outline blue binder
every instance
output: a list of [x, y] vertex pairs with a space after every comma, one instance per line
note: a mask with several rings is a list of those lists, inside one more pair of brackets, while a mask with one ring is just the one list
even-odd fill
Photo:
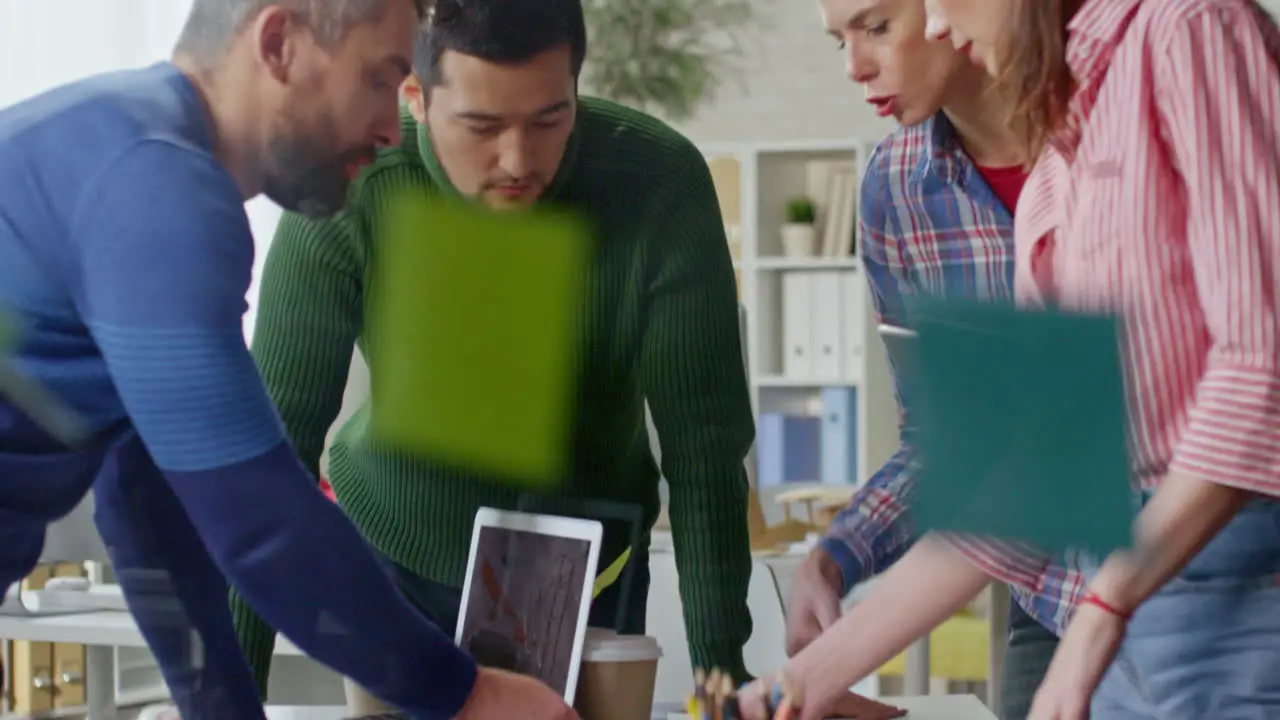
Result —
[[760, 416], [757, 440], [757, 486], [763, 488], [792, 483], [813, 483], [819, 481], [819, 461], [821, 450], [820, 419], [812, 417], [795, 416], [778, 413], [767, 413]]
[[859, 483], [858, 471], [857, 414], [857, 400], [856, 389], [852, 387], [829, 387], [822, 390], [822, 425], [821, 452], [822, 456], [821, 481], [825, 484], [840, 485]]

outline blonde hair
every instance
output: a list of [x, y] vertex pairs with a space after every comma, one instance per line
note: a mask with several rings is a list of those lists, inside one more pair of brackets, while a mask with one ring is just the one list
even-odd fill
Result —
[[1018, 0], [1012, 19], [1012, 25], [997, 53], [998, 66], [1001, 70], [998, 80], [1002, 92], [1010, 104], [1010, 122], [1029, 162], [1034, 162], [1047, 143], [1049, 137], [1067, 121], [1070, 101], [1077, 86], [1066, 59], [1067, 25], [1085, 0]]

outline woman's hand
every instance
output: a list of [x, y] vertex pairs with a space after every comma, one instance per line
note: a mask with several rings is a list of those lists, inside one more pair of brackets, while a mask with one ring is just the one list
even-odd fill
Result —
[[738, 696], [740, 709], [744, 720], [773, 720], [769, 716], [768, 711], [769, 699], [772, 692], [773, 681], [767, 677], [758, 678], [742, 688]]
[[1091, 604], [1086, 603], [1079, 606], [1055, 653], [1049, 668], [1034, 698], [1027, 720], [1088, 720], [1092, 697], [1106, 671], [1114, 659], [1124, 638], [1126, 623], [1121, 615]]
[[775, 677], [766, 677], [760, 678], [746, 686], [739, 694], [739, 705], [744, 720], [773, 720], [774, 716], [770, 711], [785, 705], [791, 706], [791, 713], [783, 716], [791, 720], [821, 720], [829, 715], [828, 703], [814, 703], [804, 702], [800, 693], [792, 694], [797, 685], [791, 684], [792, 679], [803, 681], [803, 677], [796, 677], [794, 668], [788, 667], [779, 676], [787, 679], [779, 682]]

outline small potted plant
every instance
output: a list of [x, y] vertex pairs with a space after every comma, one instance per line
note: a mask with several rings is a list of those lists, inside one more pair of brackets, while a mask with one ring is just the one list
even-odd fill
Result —
[[806, 197], [797, 197], [787, 202], [785, 222], [782, 227], [781, 237], [784, 255], [788, 257], [812, 257], [816, 252], [816, 209], [813, 201]]

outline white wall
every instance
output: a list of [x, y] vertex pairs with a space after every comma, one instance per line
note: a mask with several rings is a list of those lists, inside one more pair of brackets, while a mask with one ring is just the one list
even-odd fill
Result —
[[691, 120], [672, 123], [697, 143], [815, 139], [878, 139], [892, 127], [891, 123], [876, 117], [865, 102], [862, 88], [852, 83], [845, 74], [845, 57], [823, 29], [816, 0], [755, 0], [757, 28], [744, 46], [741, 77], [725, 83], [714, 101], [706, 104]]
[[[1, 0], [0, 5], [0, 108], [54, 86], [96, 73], [150, 64], [168, 58], [190, 7], [190, 0]], [[258, 198], [246, 206], [259, 247], [258, 258], [259, 268], [265, 253], [263, 249], [273, 233], [280, 210], [268, 201]], [[246, 333], [252, 332], [254, 314], [252, 308], [246, 318]], [[251, 308], [257, 296], [256, 279], [249, 293]]]

